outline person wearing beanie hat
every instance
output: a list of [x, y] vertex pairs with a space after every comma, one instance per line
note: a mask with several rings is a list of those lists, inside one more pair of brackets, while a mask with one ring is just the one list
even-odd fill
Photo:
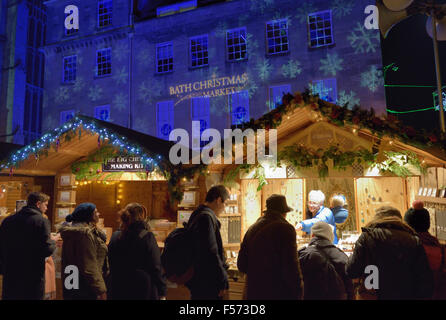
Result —
[[382, 206], [377, 209], [374, 218], [362, 229], [362, 233], [355, 244], [354, 251], [347, 264], [346, 271], [349, 277], [353, 279], [365, 279], [369, 274], [365, 273], [366, 267], [372, 265], [376, 267], [379, 273], [377, 286], [374, 290], [376, 298], [382, 300], [406, 300], [431, 298], [433, 291], [433, 276], [422, 244], [415, 231], [403, 221], [399, 210], [390, 206]]
[[249, 300], [301, 300], [303, 295], [303, 285], [301, 269], [299, 264], [297, 255], [296, 232], [294, 226], [289, 223], [286, 219], [287, 212], [294, 210], [287, 205], [286, 197], [282, 195], [274, 194], [266, 200], [266, 206], [265, 215], [260, 217], [247, 231], [242, 241], [237, 261], [237, 266], [239, 270], [247, 275], [245, 298]]
[[428, 259], [430, 268], [434, 275], [434, 293], [432, 299], [437, 300], [446, 300], [446, 284], [439, 279], [445, 278], [446, 276], [442, 274], [442, 263], [445, 253], [445, 248], [439, 243], [438, 239], [429, 233], [430, 223], [430, 215], [428, 210], [424, 208], [424, 203], [421, 201], [414, 201], [411, 208], [406, 212], [404, 218], [405, 222], [415, 230], [422, 243]]
[[304, 300], [338, 300], [353, 299], [353, 287], [352, 280], [346, 276], [345, 268], [348, 258], [344, 252], [332, 244], [334, 238], [333, 227], [325, 222], [319, 221], [314, 224], [311, 229], [312, 239], [307, 247], [299, 250], [299, 259], [302, 269], [304, 280]]
[[[107, 276], [109, 268], [108, 266], [106, 237], [104, 233], [96, 228], [96, 224], [99, 219], [99, 213], [96, 207], [93, 203], [80, 203], [71, 214], [66, 217], [67, 224], [61, 227], [60, 233], [63, 240], [62, 253], [62, 270], [65, 270], [66, 266], [73, 265], [78, 267], [79, 273], [79, 289], [75, 290], [68, 290], [64, 285], [63, 292], [63, 296], [64, 300], [105, 300], [107, 289], [105, 283], [105, 277]], [[70, 275], [62, 272], [62, 282], [65, 283], [65, 278]]]

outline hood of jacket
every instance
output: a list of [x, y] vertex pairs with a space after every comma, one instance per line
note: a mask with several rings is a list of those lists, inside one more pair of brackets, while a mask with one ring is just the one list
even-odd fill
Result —
[[62, 227], [61, 227], [60, 231], [59, 231], [63, 240], [63, 241], [67, 241], [76, 240], [81, 236], [85, 235], [83, 234], [88, 234], [92, 232], [92, 226], [86, 223], [75, 223], [77, 224], [66, 225]]
[[378, 240], [385, 241], [389, 239], [389, 232], [396, 231], [405, 233], [413, 237], [418, 238], [416, 231], [407, 224], [397, 217], [382, 217], [384, 218], [375, 219], [370, 222], [364, 227], [363, 226], [362, 231], [367, 233], [371, 235]]
[[440, 246], [440, 244], [437, 238], [433, 236], [428, 232], [420, 232], [422, 233], [418, 233], [418, 235], [420, 239], [424, 245], [435, 246]]

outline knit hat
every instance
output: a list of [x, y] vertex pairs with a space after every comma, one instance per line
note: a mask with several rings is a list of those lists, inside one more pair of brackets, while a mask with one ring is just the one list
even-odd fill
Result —
[[77, 206], [73, 212], [66, 217], [66, 221], [69, 222], [89, 222], [93, 221], [93, 214], [96, 208], [95, 204], [86, 202], [88, 203], [82, 203]]
[[404, 217], [404, 221], [412, 227], [417, 232], [427, 232], [430, 227], [430, 216], [428, 210], [424, 208], [424, 204], [422, 203], [413, 203], [413, 208], [411, 208], [406, 212]]
[[375, 210], [375, 216], [376, 218], [395, 217], [402, 219], [402, 218], [401, 214], [399, 210], [393, 207], [389, 206], [382, 206]]
[[321, 237], [326, 239], [333, 243], [334, 239], [333, 227], [325, 222], [321, 221], [317, 221], [312, 227], [311, 230], [311, 234], [317, 237]]

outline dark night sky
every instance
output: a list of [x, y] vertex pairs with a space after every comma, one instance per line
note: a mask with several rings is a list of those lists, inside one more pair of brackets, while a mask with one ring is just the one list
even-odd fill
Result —
[[[396, 25], [390, 32], [387, 38], [382, 42], [383, 52], [383, 64], [385, 66], [395, 61], [399, 69], [395, 72], [390, 69], [387, 73], [386, 84], [413, 85], [435, 86], [431, 88], [386, 88], [387, 102], [389, 109], [397, 111], [405, 111], [430, 107], [434, 106], [432, 94], [436, 87], [435, 63], [434, 58], [433, 43], [426, 31], [426, 26], [427, 16], [419, 14], [412, 16]], [[399, 119], [416, 128], [424, 128], [431, 130], [434, 128], [439, 129], [439, 112], [432, 110], [398, 115]], [[443, 86], [446, 85], [446, 41], [439, 42], [441, 70]]]

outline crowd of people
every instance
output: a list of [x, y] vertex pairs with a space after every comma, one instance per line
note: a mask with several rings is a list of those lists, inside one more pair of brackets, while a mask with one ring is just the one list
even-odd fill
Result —
[[[396, 208], [385, 206], [377, 209], [374, 219], [365, 226], [350, 257], [336, 246], [337, 240], [336, 224], [344, 222], [348, 216], [344, 196], [336, 195], [330, 199], [330, 208], [324, 207], [325, 195], [319, 190], [312, 190], [308, 196], [308, 216], [294, 227], [286, 219], [287, 212], [292, 211], [283, 195], [274, 194], [267, 199], [265, 212], [247, 231], [241, 244], [237, 262], [238, 269], [247, 275], [243, 299], [268, 300], [342, 300], [363, 298], [374, 299], [446, 299], [444, 248], [428, 231], [430, 224], [429, 213], [420, 202], [415, 202], [403, 217]], [[27, 205], [15, 214], [6, 218], [0, 226], [0, 270], [3, 276], [2, 298], [6, 300], [38, 300], [55, 298], [55, 285], [54, 264], [51, 257], [56, 248], [56, 242], [62, 240], [62, 269], [63, 299], [68, 300], [165, 300], [167, 295], [166, 281], [161, 262], [161, 252], [147, 222], [148, 210], [138, 203], [131, 203], [119, 212], [121, 226], [114, 234], [107, 245], [106, 236], [97, 226], [100, 214], [94, 203], [80, 203], [58, 230], [58, 235], [51, 234], [49, 222], [45, 215], [50, 197], [38, 191], [28, 195]], [[228, 298], [228, 269], [220, 231], [221, 224], [218, 218], [225, 210], [225, 202], [231, 199], [225, 186], [219, 185], [209, 189], [204, 203], [193, 212], [186, 226], [193, 235], [193, 272], [185, 285], [190, 291], [192, 300], [219, 300]], [[296, 230], [301, 230], [311, 235], [311, 240], [305, 248], [298, 250], [296, 242]], [[371, 266], [376, 273], [368, 271]]]

